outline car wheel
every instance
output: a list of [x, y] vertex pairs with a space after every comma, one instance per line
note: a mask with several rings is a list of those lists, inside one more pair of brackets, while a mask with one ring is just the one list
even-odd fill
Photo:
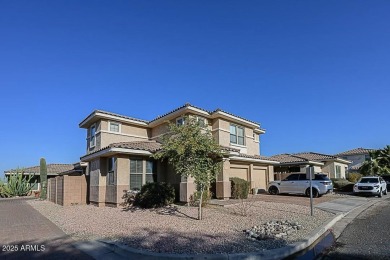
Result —
[[272, 186], [271, 186], [268, 191], [269, 193], [269, 194], [273, 195], [277, 195], [279, 192], [277, 188], [278, 187]]
[[[312, 194], [313, 198], [315, 198], [319, 197], [319, 193], [317, 189], [316, 188], [312, 188]], [[307, 197], [310, 197], [310, 188], [308, 188], [305, 193]]]
[[384, 195], [387, 195], [388, 192], [386, 188], [384, 191]]
[[383, 194], [382, 189], [381, 189], [379, 193], [378, 197], [381, 198]]

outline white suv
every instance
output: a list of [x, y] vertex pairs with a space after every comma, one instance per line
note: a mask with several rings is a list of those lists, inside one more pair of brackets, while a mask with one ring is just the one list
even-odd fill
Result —
[[[268, 190], [269, 194], [274, 195], [283, 193], [298, 194], [305, 194], [306, 196], [310, 196], [310, 182], [305, 173], [294, 173], [289, 175], [286, 179], [279, 181], [271, 181], [268, 186]], [[318, 197], [322, 195], [333, 191], [333, 186], [332, 181], [328, 178], [326, 174], [320, 173], [314, 175], [312, 182], [312, 193], [313, 197]]]
[[359, 194], [376, 195], [379, 197], [382, 197], [382, 194], [387, 195], [387, 190], [386, 183], [382, 177], [374, 176], [365, 176], [367, 177], [362, 177], [354, 186], [353, 191], [355, 194]]

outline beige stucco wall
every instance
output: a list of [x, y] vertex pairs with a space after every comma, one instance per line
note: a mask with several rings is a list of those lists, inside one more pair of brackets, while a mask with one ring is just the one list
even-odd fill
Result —
[[212, 127], [213, 135], [216, 139], [220, 145], [240, 149], [240, 152], [250, 155], [260, 155], [259, 141], [255, 141], [253, 138], [253, 129], [244, 126], [245, 142], [245, 146], [230, 143], [230, 126], [231, 122], [223, 119], [219, 119], [215, 119], [212, 123]]
[[322, 168], [322, 172], [327, 173], [328, 173], [330, 178], [335, 178], [336, 169], [335, 168], [336, 165], [339, 165], [341, 168], [340, 178], [346, 178], [346, 174], [345, 167], [347, 167], [347, 164], [340, 163], [336, 162], [325, 162], [325, 164]]

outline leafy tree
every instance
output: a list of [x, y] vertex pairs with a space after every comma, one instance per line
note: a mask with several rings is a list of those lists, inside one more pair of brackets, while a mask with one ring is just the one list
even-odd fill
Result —
[[370, 158], [363, 163], [359, 170], [362, 175], [379, 175], [390, 174], [390, 145], [388, 145], [383, 149], [375, 150], [369, 152]]
[[[178, 126], [174, 124], [169, 124], [169, 131], [162, 139], [162, 149], [155, 154], [153, 158], [162, 160], [166, 159], [173, 166], [176, 173], [184, 177], [193, 177], [197, 190], [200, 195], [200, 201], [203, 201], [203, 192], [208, 189], [211, 181], [215, 180], [217, 175], [221, 171], [222, 159], [223, 156], [221, 148], [213, 138], [210, 131], [204, 128], [193, 118], [186, 117], [183, 125]], [[202, 203], [199, 203], [198, 210], [198, 219], [202, 220]]]
[[41, 158], [40, 161], [40, 175], [41, 189], [40, 198], [45, 200], [47, 197], [47, 169], [46, 160], [43, 158]]

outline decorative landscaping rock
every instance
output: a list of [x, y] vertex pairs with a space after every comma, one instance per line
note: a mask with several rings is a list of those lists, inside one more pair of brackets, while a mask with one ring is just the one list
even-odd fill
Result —
[[263, 224], [259, 226], [253, 226], [251, 229], [243, 230], [246, 234], [247, 238], [252, 240], [256, 239], [258, 240], [277, 239], [281, 239], [286, 237], [303, 228], [298, 222], [290, 222], [286, 220], [282, 221], [270, 221]]

